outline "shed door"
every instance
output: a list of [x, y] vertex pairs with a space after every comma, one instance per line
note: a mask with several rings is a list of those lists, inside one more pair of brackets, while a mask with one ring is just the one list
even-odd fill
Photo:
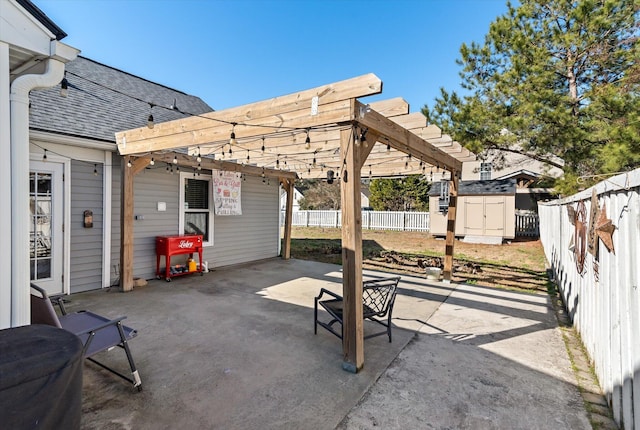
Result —
[[465, 199], [465, 235], [479, 236], [484, 234], [485, 217], [484, 208], [484, 198], [481, 196], [467, 196]]
[[485, 196], [485, 236], [504, 236], [505, 228], [505, 196]]
[[30, 215], [30, 266], [31, 280], [46, 290], [48, 294], [58, 294], [63, 293], [63, 193], [63, 164], [54, 162], [46, 162], [30, 161], [30, 189], [29, 193]]
[[489, 236], [504, 237], [505, 229], [505, 196], [466, 196], [465, 221], [465, 235], [476, 236]]

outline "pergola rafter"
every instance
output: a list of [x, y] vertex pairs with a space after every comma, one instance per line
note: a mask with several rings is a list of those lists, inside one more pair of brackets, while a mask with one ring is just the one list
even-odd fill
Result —
[[[448, 176], [452, 184], [452, 205], [455, 209], [455, 197], [463, 161], [474, 159], [474, 155], [442, 133], [438, 127], [429, 124], [422, 113], [409, 113], [409, 106], [403, 99], [397, 98], [364, 104], [357, 99], [382, 92], [382, 81], [371, 73], [362, 76], [300, 92], [242, 106], [158, 124], [152, 129], [145, 127], [115, 133], [119, 152], [136, 168], [123, 170], [122, 256], [132, 256], [133, 177], [152, 160], [173, 163], [188, 169], [219, 169], [278, 179], [287, 195], [283, 257], [290, 258], [291, 210], [295, 178], [325, 178], [327, 170], [332, 170], [340, 181], [342, 196], [343, 289], [345, 301], [344, 335], [343, 344], [345, 370], [358, 371], [364, 364], [362, 308], [362, 257], [360, 192], [361, 178], [406, 176], [412, 174], [424, 174], [433, 177], [432, 172]], [[450, 281], [452, 271], [454, 210], [448, 214], [452, 233], [447, 235], [444, 277]], [[132, 288], [132, 264], [121, 260], [121, 282], [124, 291]], [[236, 140], [231, 145], [230, 138], [232, 133]]]

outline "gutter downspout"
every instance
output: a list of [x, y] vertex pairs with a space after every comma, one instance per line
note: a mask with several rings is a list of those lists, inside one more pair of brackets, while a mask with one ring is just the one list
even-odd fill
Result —
[[[42, 74], [31, 74], [21, 76], [15, 79], [11, 85], [10, 98], [10, 157], [12, 182], [11, 189], [11, 326], [15, 327], [30, 324], [30, 297], [29, 232], [30, 212], [28, 196], [29, 189], [29, 94], [32, 89], [52, 87], [60, 83], [64, 75], [65, 63], [76, 56], [78, 51], [73, 48], [72, 58], [65, 57], [51, 58], [46, 59], [46, 71]], [[56, 55], [56, 50], [61, 44], [56, 41], [51, 41], [51, 48], [52, 56]]]

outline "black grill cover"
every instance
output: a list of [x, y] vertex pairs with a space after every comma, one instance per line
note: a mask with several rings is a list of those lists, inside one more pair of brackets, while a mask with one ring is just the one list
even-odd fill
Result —
[[79, 429], [81, 418], [82, 381], [82, 344], [76, 335], [59, 328], [42, 325], [31, 325], [20, 327], [0, 330], [0, 427], [8, 429]]

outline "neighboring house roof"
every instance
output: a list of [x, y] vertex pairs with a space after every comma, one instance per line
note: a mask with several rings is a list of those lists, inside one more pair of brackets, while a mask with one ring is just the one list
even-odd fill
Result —
[[[508, 178], [510, 179], [470, 181], [459, 181], [458, 194], [459, 196], [468, 195], [516, 195], [516, 180], [512, 178]], [[434, 182], [429, 192], [429, 196], [440, 196], [441, 182]]]
[[494, 178], [496, 179], [500, 179], [517, 178], [517, 177], [521, 178], [534, 179], [532, 180], [538, 179], [541, 175], [540, 173], [536, 173], [529, 170], [523, 169], [498, 177]]
[[[192, 114], [201, 114], [214, 110], [199, 98], [144, 79], [81, 56], [77, 59], [66, 64], [66, 77], [69, 83], [68, 97], [61, 97], [59, 86], [31, 92], [30, 129], [100, 140], [115, 143], [115, 132], [145, 126], [150, 112], [154, 117], [154, 122], [158, 123], [190, 116], [174, 110], [165, 109], [158, 106], [170, 107], [176, 99], [178, 110]], [[149, 102], [157, 105], [150, 110]]]

